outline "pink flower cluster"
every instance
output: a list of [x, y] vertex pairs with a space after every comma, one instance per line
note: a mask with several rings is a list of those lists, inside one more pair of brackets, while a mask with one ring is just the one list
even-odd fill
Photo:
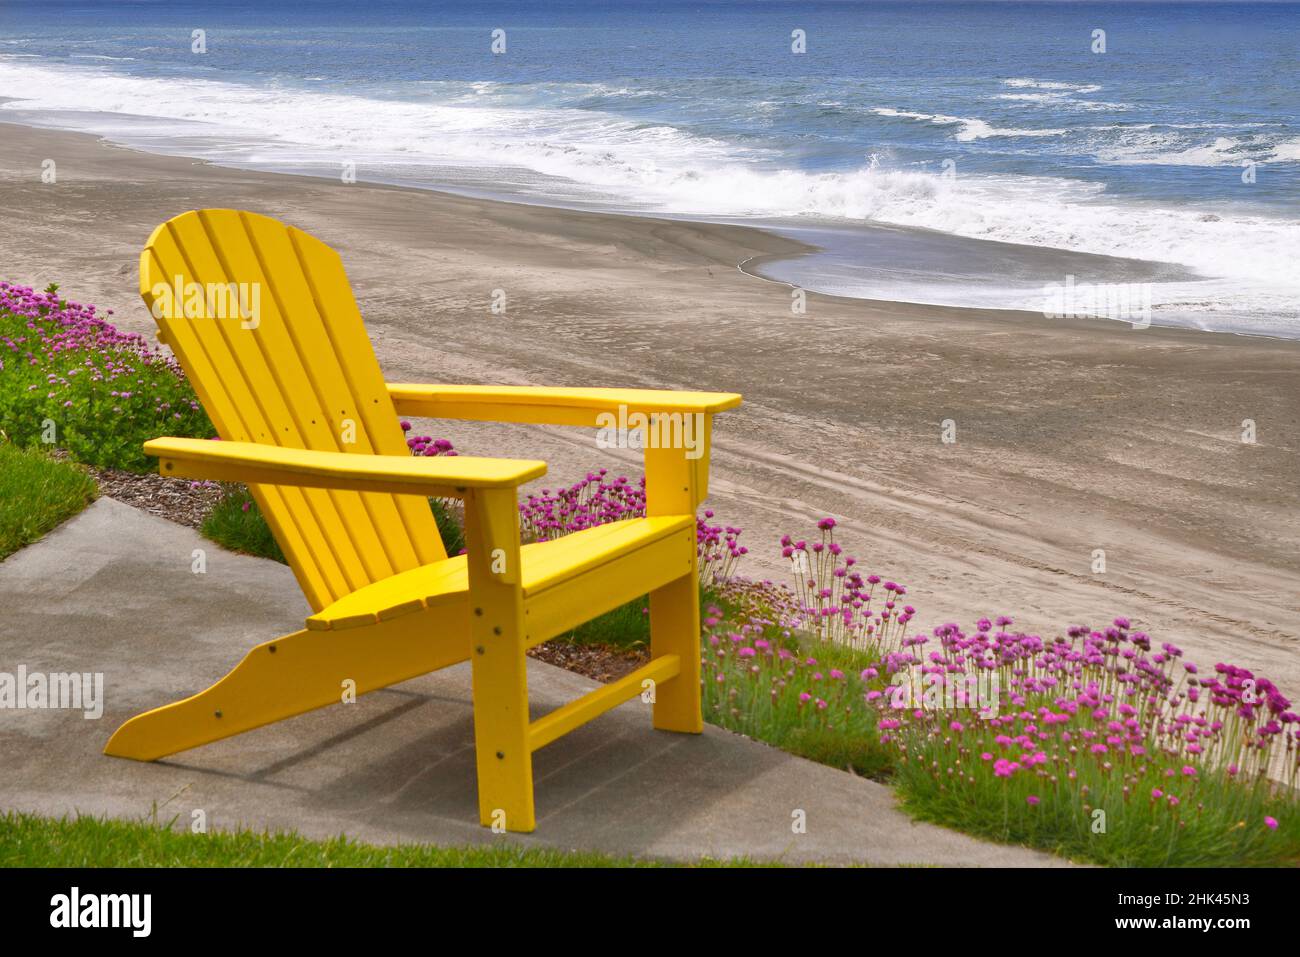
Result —
[[[519, 506], [522, 534], [525, 541], [545, 541], [608, 523], [643, 517], [646, 513], [645, 477], [634, 483], [625, 476], [610, 477], [607, 469], [601, 469], [568, 486], [529, 494]], [[715, 514], [707, 509], [697, 520], [697, 550], [701, 584], [711, 585], [725, 581], [733, 576], [736, 564], [749, 550], [738, 544], [739, 528], [708, 524]]]
[[633, 484], [624, 476], [608, 479], [608, 470], [602, 468], [597, 472], [590, 472], [581, 480], [559, 490], [543, 489], [540, 494], [530, 494], [519, 506], [523, 536], [526, 541], [545, 541], [600, 525], [645, 515], [645, 479]]
[[[1005, 630], [1013, 621], [1001, 616], [995, 623], [984, 618], [972, 634], [951, 623], [933, 630], [934, 650], [921, 652], [932, 639], [922, 633], [909, 640], [907, 650], [886, 657], [887, 672], [912, 669], [941, 681], [957, 682], [979, 674], [996, 677], [997, 700], [980, 703], [982, 713], [965, 727], [950, 722], [951, 714], [921, 709], [901, 712], [906, 728], [928, 734], [990, 742], [1005, 755], [994, 764], [994, 775], [1006, 778], [1052, 759], [1073, 763], [1088, 758], [1104, 772], [1121, 763], [1171, 762], [1182, 767], [1179, 776], [1190, 778], [1207, 769], [1223, 770], [1231, 776], [1272, 773], [1295, 780], [1300, 761], [1300, 720], [1275, 685], [1245, 669], [1220, 663], [1204, 678], [1194, 664], [1182, 661], [1183, 651], [1168, 642], [1154, 649], [1150, 637], [1120, 617], [1102, 631], [1077, 625], [1053, 640]], [[888, 733], [899, 727], [896, 719], [880, 728]]]
[[[156, 358], [166, 358], [154, 352], [142, 336], [117, 330], [112, 324], [96, 315], [97, 307], [60, 299], [54, 287], [44, 292], [37, 292], [31, 288], [0, 281], [0, 310], [26, 322], [26, 327], [33, 334], [29, 337], [4, 335], [0, 340], [13, 351], [24, 351], [26, 359], [39, 361], [40, 357], [72, 349], [81, 349], [93, 344], [106, 347], [128, 347]], [[113, 310], [107, 310], [105, 315], [113, 315]]]
[[737, 564], [748, 551], [747, 547], [740, 545], [738, 540], [743, 530], [734, 526], [713, 525], [707, 524], [714, 516], [713, 510], [705, 510], [702, 517], [697, 519], [697, 543], [700, 579], [702, 583], [711, 584], [722, 582], [732, 578]]
[[[142, 335], [119, 331], [110, 321], [97, 315], [97, 307], [60, 299], [56, 291], [37, 292], [30, 288], [0, 281], [0, 311], [21, 322], [22, 332], [0, 330], [0, 343], [7, 351], [9, 361], [34, 367], [57, 366], [45, 379], [52, 399], [61, 387], [70, 385], [70, 378], [81, 374], [96, 382], [131, 378], [137, 371], [137, 366], [163, 368], [182, 380], [185, 376], [173, 357], [152, 347]], [[110, 391], [111, 396], [126, 399], [134, 398], [132, 390]], [[70, 353], [85, 355], [70, 366], [67, 361]], [[0, 351], [0, 372], [5, 369], [6, 354]], [[197, 401], [190, 401], [193, 410], [199, 409]]]
[[[781, 632], [777, 624], [759, 614], [727, 612], [716, 606], [710, 606], [702, 623], [704, 631], [701, 682], [706, 710], [723, 725], [751, 732], [771, 724], [852, 731], [868, 736], [872, 712], [861, 703], [859, 678], [784, 643], [790, 634]], [[729, 605], [738, 597], [742, 602], [746, 587], [752, 591], [753, 583], [731, 583], [739, 589], [728, 594]], [[751, 596], [759, 600], [755, 610], [763, 603], [761, 594], [754, 592]]]
[[[414, 456], [454, 456], [458, 455], [449, 439], [437, 439], [427, 436], [407, 436], [406, 443]], [[404, 433], [410, 433], [412, 425], [408, 420], [402, 420], [399, 425]]]
[[32, 445], [49, 441], [42, 422], [54, 423], [57, 445], [87, 464], [143, 471], [151, 464], [140, 447], [145, 440], [161, 435], [211, 436], [213, 429], [177, 362], [167, 352], [153, 348], [143, 336], [120, 331], [92, 306], [61, 299], [54, 284], [43, 292], [0, 281], [0, 426], [17, 445]]
[[[835, 520], [828, 517], [818, 521], [822, 541], [810, 544], [787, 535], [781, 538], [782, 556], [791, 561], [799, 612], [793, 626], [811, 633], [816, 638], [883, 654], [893, 653], [905, 644], [907, 624], [915, 614], [914, 607], [899, 604], [907, 592], [905, 587], [874, 574], [863, 576], [854, 557], [845, 555], [841, 546], [834, 541]], [[873, 605], [878, 586], [883, 593], [882, 600]]]

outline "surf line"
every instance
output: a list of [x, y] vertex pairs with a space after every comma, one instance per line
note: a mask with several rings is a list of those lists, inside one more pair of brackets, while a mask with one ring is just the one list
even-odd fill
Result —
[[737, 270], [743, 275], [773, 284], [783, 285], [791, 289], [795, 289], [802, 288], [795, 284], [787, 281], [772, 279], [753, 272], [748, 271], [744, 268], [747, 263], [754, 259], [759, 258], [757, 254], [746, 258], [736, 265]]

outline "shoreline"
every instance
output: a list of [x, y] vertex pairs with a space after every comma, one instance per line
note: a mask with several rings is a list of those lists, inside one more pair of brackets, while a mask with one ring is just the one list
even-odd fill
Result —
[[[710, 506], [725, 523], [741, 526], [750, 552], [740, 574], [785, 580], [776, 540], [783, 533], [812, 538], [816, 517], [834, 515], [841, 544], [865, 569], [907, 584], [920, 628], [1006, 613], [1027, 631], [1050, 635], [1076, 622], [1097, 626], [1120, 614], [1203, 662], [1226, 660], [1257, 669], [1293, 695], [1300, 693], [1300, 446], [1300, 342], [1163, 326], [1139, 330], [1105, 319], [1047, 319], [1033, 313], [924, 306], [807, 293], [807, 314], [792, 315], [787, 285], [739, 268], [756, 257], [790, 255], [795, 241], [752, 227], [558, 209], [412, 188], [238, 170], [116, 146], [94, 136], [5, 123], [0, 143], [0, 275], [38, 287], [55, 280], [70, 298], [109, 309], [120, 328], [152, 335], [152, 322], [136, 295], [136, 258], [151, 228], [185, 208], [246, 207], [295, 223], [339, 250], [388, 379], [713, 389], [745, 393], [746, 406], [718, 418]], [[439, 422], [419, 430], [449, 438], [465, 453], [544, 457], [555, 483], [603, 466], [639, 474], [634, 453], [596, 448], [591, 436], [557, 428]], [[1258, 441], [1248, 446], [1237, 435], [1245, 419], [1258, 423]], [[40, 183], [44, 158], [58, 161], [58, 183]], [[507, 291], [506, 316], [490, 313], [491, 293]], [[1107, 572], [1090, 571], [1096, 549], [1106, 550]], [[942, 422], [955, 422], [956, 443], [941, 442]]]
[[[994, 314], [1018, 313], [1051, 321], [1062, 321], [1037, 309], [1012, 306], [936, 302], [922, 299], [867, 296], [826, 290], [818, 279], [804, 283], [758, 273], [761, 267], [822, 258], [834, 251], [843, 254], [844, 250], [798, 235], [811, 232], [839, 236], [842, 242], [857, 241], [874, 233], [901, 235], [916, 241], [962, 246], [986, 259], [991, 254], [1024, 265], [1031, 262], [1047, 276], [1072, 275], [1072, 269], [1089, 269], [1097, 274], [1097, 281], [1127, 282], [1218, 281], [1213, 276], [1201, 276], [1175, 263], [976, 238], [921, 227], [863, 221], [852, 227], [820, 222], [784, 222], [762, 219], [751, 222], [725, 217], [706, 218], [689, 214], [653, 213], [545, 201], [526, 194], [496, 194], [482, 189], [427, 186], [382, 179], [358, 180], [356, 184], [375, 188], [404, 190], [475, 201], [599, 216], [755, 231], [763, 236], [765, 243], [782, 243], [787, 247], [780, 252], [759, 252], [737, 264], [745, 276], [805, 290], [825, 298], [860, 302], [879, 307], [910, 307]], [[335, 178], [309, 169], [261, 169], [250, 166], [224, 165], [205, 158], [149, 149], [113, 140], [104, 135], [38, 122], [43, 113], [19, 110], [15, 119], [0, 112], [0, 126], [16, 126], [26, 129], [90, 137], [108, 148], [259, 175], [294, 177], [335, 184]], [[1186, 317], [1181, 321], [1148, 316], [1146, 325], [1204, 333], [1300, 342], [1300, 330], [1289, 336], [1244, 330], [1202, 328]], [[1077, 321], [1131, 323], [1130, 319], [1083, 315], [1068, 317]], [[991, 284], [1014, 282], [1007, 277], [983, 276]], [[1003, 288], [1007, 296], [1025, 295], [1025, 291]], [[755, 272], [742, 268], [746, 262], [753, 263]], [[0, 104], [12, 99], [0, 96]]]

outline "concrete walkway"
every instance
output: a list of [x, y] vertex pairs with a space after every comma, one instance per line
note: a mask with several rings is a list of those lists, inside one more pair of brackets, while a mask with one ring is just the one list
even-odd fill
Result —
[[[710, 726], [701, 737], [654, 732], [644, 705], [635, 699], [535, 755], [538, 828], [533, 835], [495, 835], [477, 824], [469, 669], [464, 665], [151, 764], [104, 757], [100, 750], [116, 726], [135, 713], [195, 693], [219, 678], [257, 642], [299, 629], [308, 610], [287, 567], [225, 552], [192, 531], [105, 498], [46, 538], [0, 563], [0, 672], [103, 672], [106, 700], [102, 719], [89, 721], [76, 711], [0, 709], [0, 807], [58, 815], [75, 812], [139, 819], [152, 811], [188, 823], [195, 808], [205, 811], [209, 828], [291, 829], [318, 839], [343, 834], [372, 843], [423, 842], [460, 845], [497, 841], [678, 859], [743, 856], [792, 862], [1053, 866], [1065, 862], [1036, 852], [990, 844], [906, 818], [882, 785], [803, 760]], [[535, 718], [595, 686], [580, 676], [530, 659], [530, 691]], [[207, 574], [191, 572], [195, 548], [206, 552]], [[792, 834], [792, 813], [806, 811], [807, 833]]]

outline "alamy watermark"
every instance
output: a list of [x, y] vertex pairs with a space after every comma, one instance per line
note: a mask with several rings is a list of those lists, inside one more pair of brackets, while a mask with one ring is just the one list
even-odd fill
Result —
[[29, 672], [25, 665], [20, 665], [15, 673], [0, 672], [0, 710], [82, 710], [84, 719], [95, 720], [103, 716], [104, 673], [55, 673]]
[[999, 716], [1000, 680], [996, 671], [983, 671], [973, 674], [918, 673], [907, 669], [892, 675], [888, 698], [889, 707], [897, 710], [914, 709], [933, 711], [975, 710], [981, 718], [993, 718]]
[[144, 893], [102, 894], [82, 893], [79, 887], [73, 886], [68, 894], [55, 894], [50, 901], [51, 910], [50, 927], [67, 929], [88, 928], [123, 928], [131, 930], [133, 936], [139, 938], [148, 937], [151, 932], [152, 894]]
[[171, 284], [161, 282], [155, 283], [151, 290], [152, 300], [151, 311], [155, 319], [239, 319], [243, 329], [255, 329], [260, 325], [261, 287], [260, 282], [200, 283], [185, 280], [183, 276], [175, 275]]
[[1043, 315], [1047, 318], [1102, 318], [1129, 321], [1136, 330], [1151, 326], [1152, 304], [1152, 286], [1148, 283], [1077, 283], [1073, 275], [1067, 275], [1064, 283], [1050, 283], [1045, 286]]
[[703, 456], [705, 445], [705, 418], [703, 413], [653, 412], [630, 411], [625, 404], [621, 404], [616, 412], [607, 411], [597, 414], [597, 447], [603, 449], [620, 448], [637, 450], [665, 448], [680, 448], [685, 450], [685, 458], [694, 460]]

